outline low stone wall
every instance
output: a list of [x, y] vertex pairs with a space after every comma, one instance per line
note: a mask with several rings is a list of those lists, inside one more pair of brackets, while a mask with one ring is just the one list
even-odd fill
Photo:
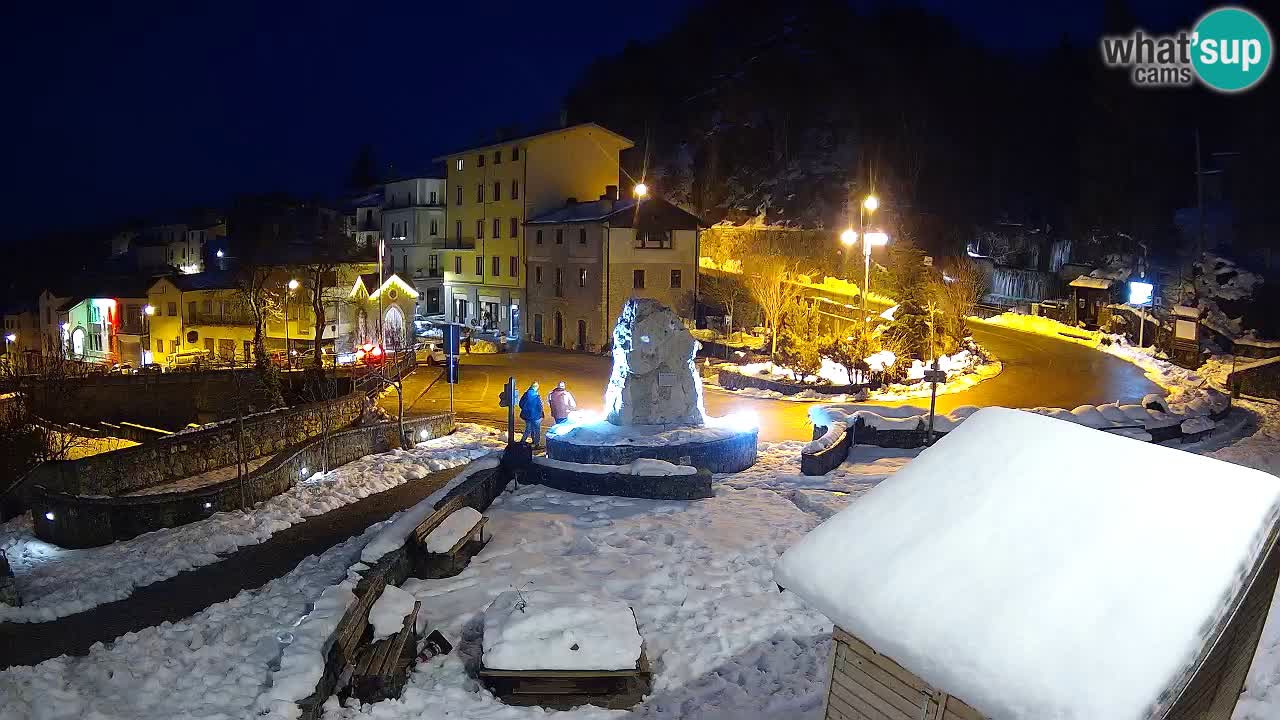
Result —
[[[17, 490], [22, 500], [28, 498], [31, 487], [39, 484], [48, 490], [74, 495], [123, 495], [237, 463], [238, 422], [231, 420], [206, 429], [174, 434], [140, 445], [75, 460], [48, 462], [36, 468]], [[332, 429], [346, 428], [359, 417], [366, 401], [362, 395], [348, 395], [333, 401], [307, 405], [251, 416], [244, 420], [246, 448], [243, 459], [250, 460], [272, 454], [321, 433], [327, 424]]]
[[[886, 430], [876, 428], [865, 423], [862, 419], [858, 418], [850, 429], [853, 436], [852, 443], [889, 448], [909, 449], [922, 447], [928, 444], [929, 431], [926, 424], [922, 421], [915, 429], [898, 429]], [[946, 432], [934, 431], [935, 439], [946, 436]]]
[[[801, 473], [810, 476], [817, 476], [824, 475], [840, 466], [847, 459], [852, 443], [852, 433], [847, 428], [841, 435], [839, 440], [825, 449], [815, 453], [801, 452]], [[828, 432], [828, 428], [824, 426], [814, 426], [814, 440], [818, 439]]]
[[1237, 340], [1232, 343], [1233, 353], [1239, 357], [1243, 357], [1259, 359], [1267, 359], [1280, 356], [1280, 343], [1255, 344], [1245, 340]]
[[1280, 399], [1280, 360], [1272, 362], [1264, 362], [1249, 368], [1239, 369], [1231, 373], [1228, 377], [1228, 386], [1234, 391], [1257, 397]]
[[612, 473], [608, 474], [582, 472], [533, 463], [528, 467], [520, 482], [538, 484], [564, 491], [581, 494], [652, 499], [683, 500], [693, 500], [713, 497], [711, 474], [703, 469], [692, 475], [660, 476], [648, 476]]
[[[372, 566], [359, 572], [360, 579], [353, 591], [358, 600], [337, 625], [336, 635], [353, 622], [367, 623], [367, 617], [357, 617], [359, 601], [372, 592], [381, 592], [386, 585], [400, 586], [407, 580], [417, 562], [415, 545], [410, 542], [388, 553]], [[495, 468], [476, 472], [454, 488], [437, 503], [432, 517], [445, 516], [462, 507], [471, 507], [483, 513], [503, 491], [514, 477], [512, 468], [505, 464]], [[299, 702], [300, 717], [304, 720], [320, 720], [324, 715], [324, 703], [333, 695], [348, 664], [336, 642], [331, 638], [324, 671], [313, 694]], [[430, 609], [424, 606], [420, 611], [422, 616], [431, 617]]]
[[650, 446], [627, 445], [607, 446], [579, 445], [554, 438], [547, 438], [547, 457], [568, 462], [613, 465], [623, 465], [642, 458], [659, 459], [679, 465], [688, 465], [712, 473], [730, 473], [739, 472], [753, 466], [756, 460], [758, 431], [752, 429], [721, 440], [688, 443], [680, 445]]
[[[40, 485], [33, 487], [31, 505], [35, 532], [40, 539], [63, 547], [76, 548], [92, 547], [131, 538], [143, 533], [201, 520], [216, 512], [242, 509], [285, 492], [307, 476], [323, 467], [333, 468], [372, 453], [383, 452], [398, 446], [398, 424], [394, 421], [335, 432], [327, 438], [314, 437], [284, 449], [268, 462], [245, 476], [181, 492], [116, 497], [75, 494]], [[453, 430], [453, 415], [443, 413], [405, 421], [405, 430], [416, 438], [423, 429], [433, 438]]]
[[826, 395], [853, 394], [864, 389], [875, 389], [879, 387], [879, 383], [872, 383], [848, 385], [810, 385], [784, 382], [761, 377], [750, 376], [724, 369], [720, 369], [718, 375], [718, 381], [721, 386], [730, 390], [737, 390], [751, 388], [776, 391], [784, 395], [794, 395], [807, 390]]

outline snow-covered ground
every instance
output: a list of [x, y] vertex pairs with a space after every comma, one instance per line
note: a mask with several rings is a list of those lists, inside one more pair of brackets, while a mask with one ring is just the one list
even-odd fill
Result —
[[[482, 654], [482, 612], [505, 591], [592, 592], [632, 605], [655, 675], [653, 693], [629, 714], [649, 718], [819, 719], [826, 690], [831, 622], [774, 585], [772, 567], [777, 557], [807, 532], [907, 464], [920, 451], [857, 447], [843, 466], [823, 477], [802, 476], [798, 461], [802, 442], [761, 443], [759, 462], [750, 471], [717, 477], [716, 498], [691, 502], [655, 501], [575, 495], [530, 485], [503, 496], [487, 512], [492, 541], [459, 577], [437, 580], [410, 580], [402, 587], [421, 601], [430, 628], [441, 630], [457, 649], [417, 667], [401, 699], [342, 708], [331, 702], [326, 719], [451, 717], [461, 720], [510, 720], [547, 717], [541, 709], [504, 706], [480, 687], [467, 670]], [[107, 646], [96, 646], [86, 658], [64, 658], [0, 673], [0, 720], [94, 717], [98, 719], [247, 718], [279, 649], [277, 633], [291, 630], [326, 585], [340, 581], [376, 532], [372, 530], [305, 563], [298, 571], [178, 623], [147, 629]], [[1236, 720], [1265, 720], [1280, 710], [1280, 622], [1269, 626]], [[583, 708], [554, 715], [569, 720], [617, 717], [623, 713]]]
[[460, 424], [456, 433], [420, 444], [411, 451], [394, 451], [360, 459], [327, 473], [317, 473], [290, 490], [247, 511], [221, 512], [199, 522], [148, 533], [133, 539], [95, 548], [68, 551], [35, 538], [29, 513], [0, 526], [0, 549], [5, 553], [15, 575], [23, 605], [17, 608], [0, 604], [0, 622], [40, 622], [55, 619], [128, 597], [134, 589], [219, 560], [220, 556], [244, 546], [258, 544], [294, 524], [436, 471], [458, 466], [503, 445], [498, 431], [480, 425]]

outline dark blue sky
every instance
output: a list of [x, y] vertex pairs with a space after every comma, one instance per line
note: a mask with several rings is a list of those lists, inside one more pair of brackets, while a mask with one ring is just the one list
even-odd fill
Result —
[[[497, 126], [554, 121], [563, 94], [593, 57], [619, 51], [630, 40], [649, 40], [677, 22], [688, 4], [680, 0], [565, 2], [267, 2], [16, 3], [3, 11], [0, 54], [7, 109], [0, 120], [7, 143], [3, 202], [9, 237], [226, 200], [232, 192], [274, 190], [332, 193], [339, 187], [361, 143], [372, 143], [380, 162], [405, 171], [425, 168], [434, 154], [490, 135]], [[1103, 4], [1060, 0], [1020, 2], [921, 0], [991, 46], [1014, 51], [1049, 47], [1065, 32], [1084, 43], [1099, 31]], [[1204, 4], [1198, 0], [1132, 0], [1131, 4], [1150, 29], [1167, 29]]]

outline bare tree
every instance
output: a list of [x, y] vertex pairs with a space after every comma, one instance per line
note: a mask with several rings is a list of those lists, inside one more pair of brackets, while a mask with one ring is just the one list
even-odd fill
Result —
[[266, 346], [266, 328], [268, 321], [281, 317], [285, 297], [283, 287], [275, 287], [279, 282], [274, 282], [275, 268], [266, 265], [246, 264], [236, 274], [237, 301], [254, 323], [254, 335], [252, 343], [255, 368], [268, 402], [274, 407], [283, 407], [285, 403], [277, 370], [272, 364]]
[[792, 280], [794, 276], [800, 275], [798, 263], [790, 261], [784, 256], [772, 254], [753, 255], [744, 266], [743, 281], [751, 297], [759, 307], [766, 327], [770, 334], [770, 358], [776, 352], [779, 327], [787, 309], [803, 292], [803, 287]]
[[960, 258], [948, 265], [942, 273], [934, 275], [930, 295], [940, 314], [946, 334], [958, 341], [964, 337], [967, 331], [966, 318], [971, 314], [985, 291], [985, 276], [977, 265], [967, 258]]

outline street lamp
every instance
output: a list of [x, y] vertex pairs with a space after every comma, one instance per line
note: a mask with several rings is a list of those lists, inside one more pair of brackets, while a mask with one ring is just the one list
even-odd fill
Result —
[[289, 327], [288, 306], [291, 292], [299, 287], [299, 281], [295, 279], [290, 279], [287, 284], [287, 291], [284, 303], [284, 314], [286, 341], [286, 361], [287, 369], [292, 370], [292, 357], [290, 353], [290, 340]]
[[861, 294], [862, 301], [861, 308], [864, 330], [866, 323], [866, 304], [869, 291], [869, 269], [871, 253], [874, 246], [884, 246], [887, 242], [889, 237], [885, 233], [877, 231], [863, 234], [864, 268], [864, 282]]
[[648, 193], [648, 189], [646, 184], [642, 182], [635, 184], [633, 191], [637, 198], [642, 199], [646, 197]]
[[874, 212], [879, 206], [879, 199], [873, 194], [867, 196], [863, 202], [863, 206], [867, 212]]
[[843, 231], [840, 236], [841, 243], [847, 247], [851, 247], [857, 242], [858, 233], [850, 228]]
[[155, 313], [155, 307], [149, 304], [143, 307], [143, 311], [145, 315], [149, 316], [153, 316]]

